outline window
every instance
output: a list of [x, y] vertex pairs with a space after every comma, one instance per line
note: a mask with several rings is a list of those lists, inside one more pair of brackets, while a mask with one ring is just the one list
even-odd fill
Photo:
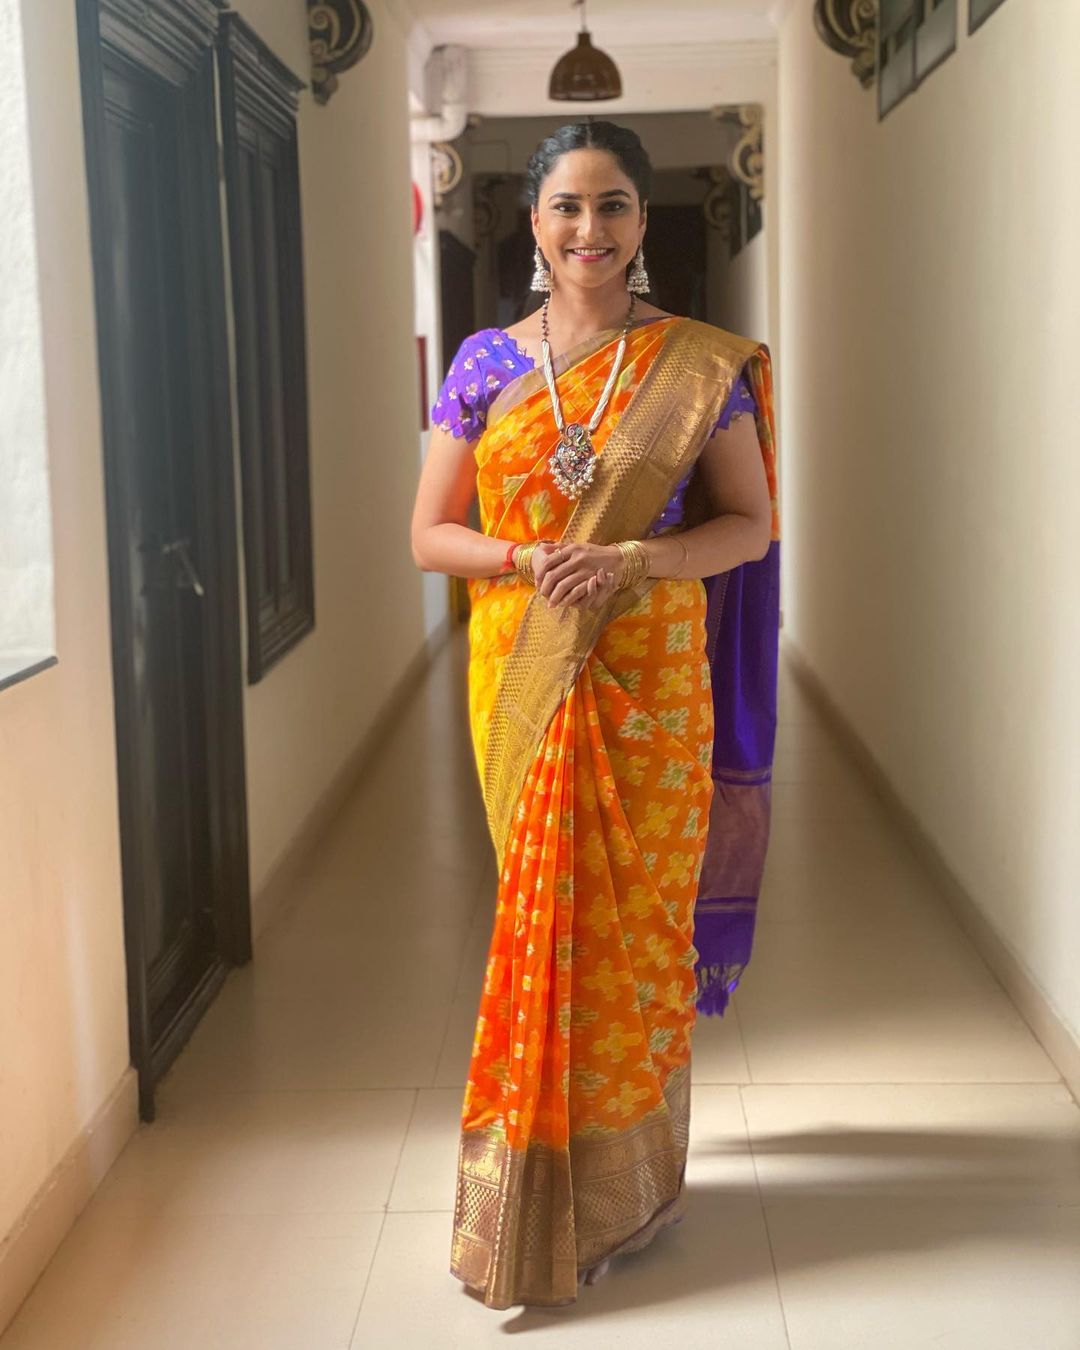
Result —
[[974, 32], [993, 13], [1001, 6], [1004, 0], [969, 0], [969, 34]]
[[912, 90], [956, 48], [957, 0], [880, 0], [880, 21], [878, 33], [878, 83], [879, 117], [883, 117]]
[[879, 46], [878, 90], [879, 100], [879, 115], [883, 116], [903, 98], [915, 86], [914, 42], [917, 0], [881, 0], [878, 40]]
[[957, 21], [956, 0], [922, 0], [920, 21], [916, 29], [915, 44], [915, 71], [917, 80], [922, 80], [942, 61], [955, 50], [957, 38]]
[[0, 215], [0, 513], [0, 690], [54, 664], [53, 561], [38, 279], [19, 6], [11, 0], [0, 0], [0, 180], [4, 185], [5, 203]]
[[302, 85], [235, 12], [223, 15], [220, 44], [221, 96], [234, 318], [244, 533], [249, 683], [254, 683], [314, 626], [314, 607], [308, 447], [308, 421], [296, 117], [297, 97]]

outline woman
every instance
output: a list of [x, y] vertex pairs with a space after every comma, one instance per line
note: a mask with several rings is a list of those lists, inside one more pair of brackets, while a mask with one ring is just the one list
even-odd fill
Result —
[[[470, 578], [469, 708], [474, 748], [499, 872], [496, 912], [463, 1109], [451, 1270], [490, 1307], [567, 1303], [619, 1253], [638, 1249], [682, 1213], [688, 1123], [691, 1033], [698, 1010], [721, 1013], [748, 959], [766, 840], [776, 692], [778, 532], [770, 358], [763, 345], [642, 303], [649, 163], [636, 134], [599, 120], [564, 127], [534, 152], [527, 173], [542, 310], [507, 330], [486, 329], [463, 342], [432, 412], [435, 424], [413, 515], [412, 548], [419, 567]], [[474, 494], [479, 496], [480, 532], [465, 525]]]

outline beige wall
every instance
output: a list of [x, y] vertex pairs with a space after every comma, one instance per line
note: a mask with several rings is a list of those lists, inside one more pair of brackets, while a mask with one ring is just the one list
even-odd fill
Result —
[[73, 5], [43, 5], [23, 0], [37, 238], [54, 545], [57, 666], [0, 693], [0, 1062], [0, 1236], [8, 1232], [32, 1197], [119, 1082], [129, 1061], [121, 906], [99, 404]]
[[765, 232], [761, 230], [730, 259], [720, 278], [716, 303], [717, 323], [731, 331], [764, 341], [769, 331], [767, 308], [768, 288], [767, 263], [767, 244]]
[[[339, 90], [324, 108], [305, 95], [300, 122], [314, 525], [316, 544], [316, 630], [247, 693], [246, 718], [250, 831], [254, 888], [260, 890], [315, 801], [345, 762], [424, 639], [421, 578], [410, 555], [408, 529], [418, 469], [419, 397], [415, 358], [410, 168], [404, 37], [382, 3], [370, 3], [377, 37], [362, 64], [342, 77]], [[238, 8], [291, 68], [307, 78], [306, 14], [302, 0], [240, 0]]]
[[879, 125], [874, 99], [814, 34], [811, 0], [796, 0], [781, 32], [780, 224], [785, 623], [789, 634], [982, 911], [1075, 1036], [1079, 1031], [1080, 879], [1080, 533], [1077, 529], [1080, 330], [1080, 181], [1075, 170], [1075, 130], [1080, 118], [1080, 4], [1011, 0], [968, 38], [964, 4], [958, 50]]
[[[54, 536], [58, 666], [0, 693], [0, 1121], [0, 1238], [11, 1234], [35, 1193], [58, 1180], [60, 1162], [120, 1091], [119, 1119], [136, 1125], [129, 1064], [112, 710], [100, 418], [74, 5], [24, 1]], [[408, 546], [408, 519], [417, 470], [418, 404], [414, 356], [408, 136], [403, 37], [379, 0], [369, 0], [378, 32], [372, 50], [325, 109], [304, 95], [301, 129], [318, 628], [246, 695], [246, 720], [253, 879], [260, 886], [423, 643], [420, 582]], [[252, 0], [239, 6], [297, 73], [307, 77], [304, 0]], [[0, 1254], [0, 1326], [15, 1279], [10, 1243]], [[53, 1213], [56, 1241], [66, 1219]]]

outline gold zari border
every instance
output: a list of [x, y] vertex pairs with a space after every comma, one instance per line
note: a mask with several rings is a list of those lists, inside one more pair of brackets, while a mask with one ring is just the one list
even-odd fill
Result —
[[[560, 540], [608, 544], [620, 539], [640, 538], [661, 512], [675, 487], [699, 455], [743, 365], [762, 345], [699, 321], [685, 319], [673, 325], [597, 459], [593, 483], [575, 507]], [[605, 624], [635, 604], [651, 587], [650, 581], [617, 593], [598, 611], [574, 605], [553, 610], [533, 593], [522, 617], [512, 650], [505, 659], [491, 717], [482, 782], [484, 802], [500, 872], [516, 808], [531, 761], [549, 723], [572, 686]]]
[[510, 1149], [503, 1139], [479, 1130], [461, 1132], [451, 1263], [451, 1273], [483, 1295], [485, 1304], [498, 1310], [517, 1304], [550, 1305], [571, 1302], [576, 1298], [578, 1272], [604, 1258], [643, 1247], [659, 1229], [682, 1215], [690, 1106], [690, 1062], [671, 1072], [664, 1086], [664, 1101], [633, 1127], [612, 1137], [592, 1135], [571, 1136], [568, 1153], [534, 1142], [524, 1150]]

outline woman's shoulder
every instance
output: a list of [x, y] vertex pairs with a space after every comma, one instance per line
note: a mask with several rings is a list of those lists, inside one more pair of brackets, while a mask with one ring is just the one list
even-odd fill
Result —
[[499, 348], [511, 346], [509, 336], [503, 329], [495, 327], [485, 327], [472, 332], [461, 341], [450, 365], [470, 357], [482, 359], [499, 353]]
[[740, 358], [744, 362], [757, 351], [765, 347], [765, 343], [759, 340], [702, 320], [686, 319], [686, 323], [692, 325], [714, 345], [725, 349], [733, 358]]
[[502, 328], [479, 329], [463, 339], [448, 366], [442, 386], [431, 409], [433, 425], [439, 429], [470, 438], [479, 435], [485, 424], [487, 408], [495, 395], [504, 385], [531, 365]]

